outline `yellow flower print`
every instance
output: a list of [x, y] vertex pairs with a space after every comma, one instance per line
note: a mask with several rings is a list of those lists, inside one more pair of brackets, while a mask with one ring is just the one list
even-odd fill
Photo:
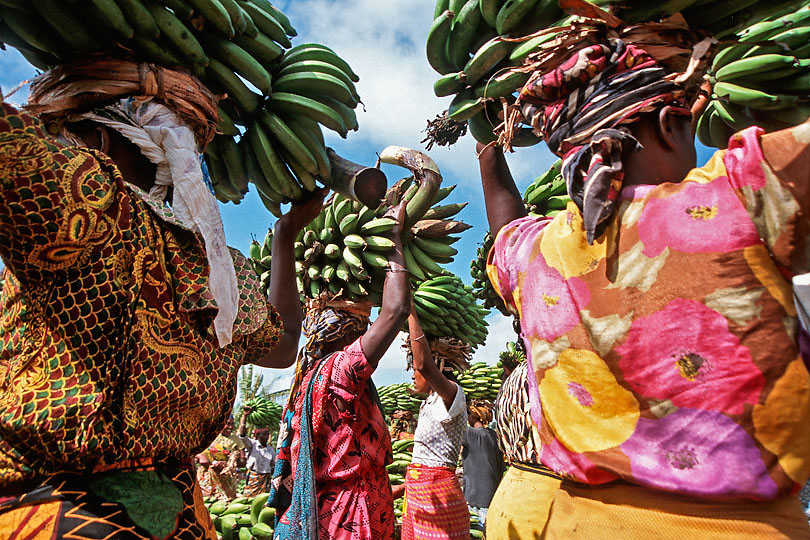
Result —
[[555, 366], [545, 372], [540, 384], [540, 394], [543, 413], [559, 441], [572, 451], [577, 453], [602, 451], [620, 445], [632, 435], [639, 417], [639, 404], [631, 392], [619, 385], [609, 368], [597, 354], [589, 350], [567, 349], [559, 357]]
[[778, 270], [769, 255], [766, 249], [763, 245], [759, 244], [747, 247], [742, 251], [749, 266], [757, 278], [768, 291], [782, 306], [788, 314], [793, 317], [796, 316], [795, 306], [793, 302], [793, 295], [791, 286]]
[[764, 404], [755, 405], [753, 411], [754, 436], [769, 451], [777, 456], [780, 465], [789, 478], [798, 483], [804, 482], [810, 473], [810, 430], [806, 421], [810, 416], [810, 377], [801, 358], [798, 357], [788, 365], [782, 377], [777, 381], [765, 400]]
[[550, 224], [545, 228], [540, 244], [540, 250], [546, 262], [549, 266], [558, 270], [564, 279], [583, 275], [595, 269], [606, 254], [606, 239], [608, 235], [604, 235], [592, 245], [587, 244], [581, 217], [573, 202], [569, 202], [567, 210], [558, 214]]

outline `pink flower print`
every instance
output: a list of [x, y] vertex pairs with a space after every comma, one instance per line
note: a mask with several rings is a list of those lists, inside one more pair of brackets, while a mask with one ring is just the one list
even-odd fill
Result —
[[777, 495], [777, 485], [770, 477], [762, 460], [760, 450], [741, 426], [720, 413], [683, 408], [659, 419], [640, 418], [632, 437], [621, 445], [621, 449], [630, 459], [633, 478], [638, 483], [669, 491], [700, 496], [747, 497], [758, 499], [771, 499]]
[[752, 221], [734, 192], [730, 187], [726, 177], [720, 177], [708, 183], [689, 182], [662, 185], [652, 193], [665, 196], [648, 198], [638, 222], [639, 238], [645, 247], [644, 254], [649, 257], [656, 257], [667, 247], [678, 251], [690, 253], [725, 252], [741, 249], [759, 242], [759, 236]]
[[548, 442], [544, 440], [540, 452], [539, 461], [558, 474], [567, 478], [592, 485], [602, 484], [616, 480], [618, 477], [614, 474], [597, 466], [583, 454], [572, 452], [555, 438]]
[[573, 328], [579, 321], [579, 311], [587, 306], [590, 300], [590, 293], [584, 281], [574, 277], [565, 280], [559, 271], [547, 265], [541, 253], [537, 253], [534, 259], [530, 261], [521, 278], [519, 296], [523, 301], [521, 316], [524, 334], [551, 342]]
[[719, 313], [694, 300], [674, 299], [662, 311], [634, 320], [625, 340], [616, 350], [620, 357], [619, 366], [627, 383], [637, 394], [660, 400], [669, 399], [674, 406], [716, 411], [732, 414], [742, 414], [746, 404], [756, 404], [765, 382], [763, 374], [754, 363], [748, 349], [740, 344], [739, 339], [728, 330], [727, 320]]
[[573, 381], [569, 381], [568, 386], [568, 392], [573, 397], [584, 407], [592, 407], [594, 403], [594, 399], [584, 386], [577, 382]]

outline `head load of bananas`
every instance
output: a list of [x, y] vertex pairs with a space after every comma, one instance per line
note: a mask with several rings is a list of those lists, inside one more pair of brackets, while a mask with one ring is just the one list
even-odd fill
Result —
[[522, 345], [517, 342], [506, 342], [506, 350], [501, 352], [499, 355], [499, 364], [504, 365], [511, 366], [513, 370], [517, 365], [526, 361], [526, 355]]
[[[454, 96], [446, 114], [450, 119], [468, 123], [469, 130], [476, 140], [486, 144], [497, 140], [492, 130], [498, 125], [503, 102], [512, 103], [516, 94], [532, 74], [528, 66], [540, 51], [557, 46], [555, 39], [572, 24], [592, 17], [597, 7], [610, 12], [607, 17], [616, 28], [625, 28], [622, 38], [641, 47], [658, 46], [655, 34], [663, 29], [652, 25], [641, 31], [639, 24], [655, 22], [678, 13], [690, 30], [711, 35], [720, 40], [714, 51], [718, 53], [712, 76], [714, 82], [712, 106], [702, 115], [701, 138], [703, 142], [725, 147], [728, 132], [757, 122], [767, 129], [799, 123], [810, 114], [805, 101], [808, 96], [807, 37], [808, 0], [764, 2], [725, 0], [684, 0], [657, 2], [634, 0], [567, 0], [565, 12], [556, 0], [437, 0], [432, 24], [426, 42], [426, 54], [429, 64], [442, 76], [433, 84], [436, 96]], [[529, 146], [541, 141], [527, 125], [516, 131], [511, 146]]]
[[770, 132], [802, 123], [810, 116], [810, 2], [804, 0], [799, 8], [780, 15], [780, 11], [729, 36], [734, 41], [722, 45], [714, 58], [708, 75], [711, 86], [710, 102], [698, 120], [697, 134], [703, 144], [725, 149], [732, 134], [753, 125], [759, 126]]
[[[557, 160], [546, 172], [539, 176], [524, 190], [523, 197], [524, 204], [529, 215], [540, 217], [553, 217], [565, 208], [570, 199], [567, 193], [565, 181], [562, 176], [561, 171], [562, 160]], [[478, 247], [475, 258], [471, 261], [472, 291], [475, 297], [482, 300], [486, 308], [495, 307], [504, 315], [511, 315], [506, 308], [501, 298], [497, 295], [486, 274], [486, 262], [494, 240], [491, 234], [488, 230], [484, 236], [482, 244]]]
[[[387, 206], [398, 203], [403, 198], [407, 201], [405, 227], [402, 238], [406, 264], [412, 280], [419, 282], [447, 272], [442, 266], [451, 263], [458, 250], [451, 246], [470, 225], [452, 218], [465, 207], [466, 203], [441, 204], [456, 186], [439, 187], [440, 176], [430, 179], [416, 180], [424, 173], [414, 167], [414, 175], [398, 181], [387, 192], [385, 205], [373, 208], [336, 193], [325, 205], [320, 214], [301, 231], [294, 245], [299, 292], [302, 298], [315, 298], [322, 294], [353, 301], [364, 300], [379, 306], [387, 264], [387, 255], [394, 245], [388, 234], [395, 224], [394, 220], [383, 215]], [[252, 242], [249, 255], [264, 289], [269, 285], [272, 256], [272, 231], [268, 231], [263, 244]], [[431, 159], [420, 152], [416, 154], [426, 164]], [[392, 154], [386, 149], [380, 156], [385, 159]]]
[[267, 209], [279, 216], [281, 203], [299, 199], [305, 191], [316, 189], [316, 181], [331, 187], [331, 163], [325, 149], [321, 125], [345, 137], [348, 131], [358, 129], [354, 108], [361, 102], [354, 85], [359, 79], [347, 63], [328, 47], [311, 42], [291, 47], [290, 37], [298, 35], [286, 15], [266, 0], [6, 0], [0, 3], [0, 46], [7, 44], [19, 50], [33, 65], [43, 70], [95, 53], [131, 59], [189, 71], [220, 97], [218, 113], [217, 135], [204, 151], [218, 200], [239, 203], [252, 181]]
[[272, 430], [276, 430], [281, 420], [282, 406], [265, 397], [254, 397], [243, 404], [245, 408], [250, 407], [250, 411], [247, 415], [247, 423], [250, 428], [268, 428]]
[[[466, 285], [456, 275], [441, 275], [418, 282], [413, 294], [414, 305], [423, 330], [430, 341], [434, 356], [442, 356], [441, 343], [433, 341], [443, 338], [454, 338], [473, 349], [486, 341], [488, 322], [484, 319], [489, 313], [488, 309], [477, 303], [470, 286]], [[463, 371], [467, 366], [471, 350], [460, 350], [456, 352], [455, 348], [448, 346], [445, 354], [445, 365], [452, 365]]]

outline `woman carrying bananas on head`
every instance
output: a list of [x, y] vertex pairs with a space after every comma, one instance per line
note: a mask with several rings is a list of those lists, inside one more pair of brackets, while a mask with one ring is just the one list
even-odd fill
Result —
[[388, 259], [380, 309], [376, 320], [368, 326], [371, 304], [351, 301], [331, 301], [323, 297], [310, 301], [307, 306], [304, 327], [305, 344], [299, 354], [296, 374], [282, 420], [275, 471], [268, 505], [276, 508], [275, 539], [382, 540], [392, 538], [394, 533], [393, 499], [386, 465], [392, 462], [391, 440], [371, 377], [379, 361], [398, 333], [408, 314], [410, 290], [401, 241], [402, 224], [405, 216], [405, 201], [385, 212], [398, 222], [389, 233], [394, 246]]
[[478, 149], [489, 223], [497, 237], [489, 257], [488, 276], [510, 310], [519, 315], [528, 358], [528, 402], [539, 442], [537, 472], [510, 468], [487, 515], [488, 538], [702, 538], [808, 538], [810, 531], [795, 494], [810, 474], [810, 377], [799, 349], [790, 277], [809, 271], [810, 161], [810, 124], [767, 135], [755, 127], [739, 133], [703, 167], [694, 169], [696, 158], [690, 112], [690, 79], [651, 56], [654, 52], [616, 38], [600, 38], [574, 49], [554, 65], [539, 67], [523, 87], [514, 114], [541, 134], [553, 152], [563, 157], [563, 172], [572, 202], [553, 219], [528, 218], [501, 151], [493, 147]]
[[407, 467], [405, 483], [398, 491], [404, 490], [405, 502], [403, 506], [402, 540], [463, 539], [469, 538], [470, 517], [466, 502], [456, 475], [456, 469], [467, 425], [467, 411], [465, 395], [460, 385], [446, 376], [444, 371], [438, 366], [416, 314], [412, 301], [408, 319], [409, 333], [409, 352], [412, 359], [413, 377], [413, 389], [420, 394], [429, 394], [421, 406], [414, 436], [414, 447], [411, 465]]
[[321, 192], [293, 208], [275, 224], [273, 281], [268, 299], [262, 296], [255, 276], [243, 255], [226, 247], [219, 211], [200, 153], [215, 134], [217, 98], [188, 72], [99, 55], [56, 67], [35, 80], [26, 112], [0, 101], [0, 254], [5, 265], [0, 318], [0, 538], [217, 538], [192, 471], [191, 457], [205, 449], [225, 425], [235, 396], [238, 367], [247, 362], [267, 367], [288, 367], [299, 337], [301, 310], [295, 294], [293, 243], [296, 235], [321, 209]]

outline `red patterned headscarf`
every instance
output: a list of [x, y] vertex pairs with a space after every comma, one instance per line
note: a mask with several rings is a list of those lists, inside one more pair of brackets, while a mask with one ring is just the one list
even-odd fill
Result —
[[551, 71], [534, 73], [521, 90], [518, 101], [525, 120], [547, 143], [552, 152], [563, 157], [563, 172], [569, 194], [582, 213], [588, 242], [592, 244], [602, 233], [613, 213], [624, 176], [622, 158], [641, 147], [626, 126], [638, 120], [641, 114], [657, 110], [666, 105], [672, 105], [688, 114], [682, 86], [643, 49], [618, 39], [612, 39], [607, 42], [585, 47], [577, 51]]

